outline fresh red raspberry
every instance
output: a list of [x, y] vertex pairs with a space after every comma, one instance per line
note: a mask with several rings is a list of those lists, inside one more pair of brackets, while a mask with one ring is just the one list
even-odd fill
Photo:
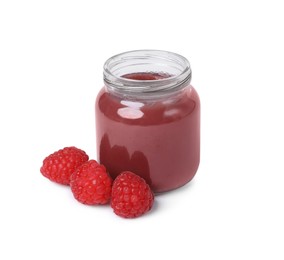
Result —
[[153, 204], [154, 200], [154, 195], [149, 186], [144, 179], [137, 175], [129, 171], [125, 171], [118, 175], [113, 184], [111, 199], [111, 206], [113, 209], [115, 214], [125, 218], [132, 218], [140, 216], [150, 210]]
[[71, 180], [70, 184], [74, 197], [80, 202], [84, 204], [92, 205], [101, 204], [106, 204], [110, 200], [111, 192], [112, 180], [106, 171], [105, 167], [99, 164], [94, 160], [90, 160], [79, 167], [71, 176]]
[[88, 155], [82, 150], [75, 147], [66, 147], [63, 149], [61, 149], [55, 152], [44, 159], [43, 164], [40, 170], [43, 175], [44, 176], [54, 182], [66, 185], [69, 185], [70, 181], [70, 177], [77, 167], [81, 165], [89, 159]]

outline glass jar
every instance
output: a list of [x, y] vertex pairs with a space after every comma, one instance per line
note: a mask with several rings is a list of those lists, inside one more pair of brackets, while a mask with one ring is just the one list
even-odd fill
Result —
[[163, 192], [177, 188], [189, 182], [194, 176], [198, 168], [200, 156], [200, 102], [196, 90], [190, 85], [191, 75], [191, 69], [187, 59], [177, 54], [171, 52], [154, 50], [138, 50], [119, 54], [108, 59], [104, 66], [104, 79], [105, 85], [98, 94], [96, 101], [96, 124], [98, 161], [105, 165], [110, 175], [114, 178], [123, 171], [131, 171], [143, 177], [155, 192]]

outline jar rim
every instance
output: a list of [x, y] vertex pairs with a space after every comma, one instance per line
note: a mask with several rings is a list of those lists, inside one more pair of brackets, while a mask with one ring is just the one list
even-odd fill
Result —
[[[124, 52], [111, 57], [104, 63], [104, 82], [109, 90], [122, 93], [136, 93], [134, 94], [143, 93], [159, 93], [159, 94], [171, 92], [189, 85], [191, 79], [192, 73], [189, 61], [181, 55], [173, 52], [151, 49], [143, 49], [141, 50], [136, 50]], [[169, 77], [158, 79], [142, 80], [126, 78], [122, 76], [126, 74], [127, 70], [134, 70], [133, 73], [141, 73], [138, 68], [143, 68], [144, 70], [150, 68], [148, 71], [153, 72], [165, 73], [169, 75]], [[154, 71], [156, 67], [161, 69]]]

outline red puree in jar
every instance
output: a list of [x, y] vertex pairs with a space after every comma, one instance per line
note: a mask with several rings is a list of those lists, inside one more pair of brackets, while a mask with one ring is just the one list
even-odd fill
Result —
[[149, 73], [143, 72], [139, 72], [141, 73], [136, 73], [126, 74], [121, 77], [134, 80], [157, 80], [171, 77], [171, 75], [164, 73], [155, 73], [153, 72]]
[[[199, 165], [200, 143], [200, 104], [198, 94], [192, 86], [188, 85], [173, 95], [160, 96], [153, 99], [149, 98], [143, 99], [129, 98], [126, 96], [113, 94], [104, 87], [98, 95], [96, 103], [96, 115], [98, 154], [98, 158], [100, 163], [105, 165], [111, 176], [115, 178], [120, 172], [128, 170], [133, 172], [143, 177], [155, 192], [161, 192], [171, 190], [181, 186], [190, 181], [194, 176]], [[121, 78], [139, 81], [153, 81], [172, 77], [166, 73], [160, 73], [138, 72], [136, 73], [123, 74]]]

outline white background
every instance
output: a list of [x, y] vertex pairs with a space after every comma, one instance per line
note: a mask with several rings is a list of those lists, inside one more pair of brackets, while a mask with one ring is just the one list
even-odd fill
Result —
[[[194, 1], [74, 1], [70, 0], [28, 1], [0, 0], [0, 113], [1, 117], [0, 218], [0, 259], [165, 259], [284, 259], [284, 223], [284, 162], [284, 105], [283, 98], [284, 78], [283, 1], [241, 1], [202, 0]], [[45, 156], [63, 147], [74, 145], [85, 150], [92, 158], [96, 158], [94, 104], [96, 95], [103, 84], [102, 77], [102, 67], [105, 60], [115, 54], [125, 51], [146, 48], [168, 50], [182, 54], [190, 60], [193, 71], [192, 83], [199, 92], [202, 104], [202, 148], [200, 168], [194, 180], [189, 184], [178, 190], [157, 196], [154, 208], [150, 213], [138, 219], [128, 220], [116, 217], [109, 206], [92, 207], [83, 205], [74, 200], [69, 188], [54, 184], [41, 176], [39, 169]]]

